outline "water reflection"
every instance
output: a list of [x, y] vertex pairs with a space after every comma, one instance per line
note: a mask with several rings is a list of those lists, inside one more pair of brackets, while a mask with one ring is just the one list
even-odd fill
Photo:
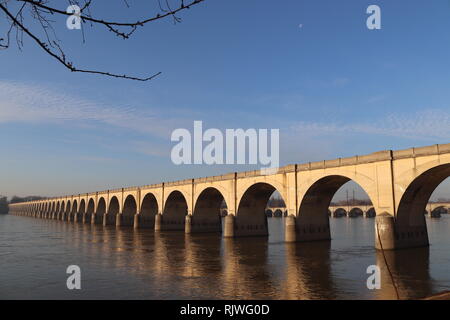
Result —
[[334, 299], [338, 298], [331, 274], [331, 262], [330, 257], [331, 241], [321, 242], [306, 243], [300, 246], [295, 244], [286, 244], [286, 280], [284, 284], [285, 295], [283, 299]]
[[425, 297], [433, 294], [429, 269], [429, 248], [415, 248], [396, 251], [376, 252], [376, 256], [377, 264], [380, 268], [381, 274], [381, 284], [382, 290], [376, 290], [376, 299], [412, 299]]

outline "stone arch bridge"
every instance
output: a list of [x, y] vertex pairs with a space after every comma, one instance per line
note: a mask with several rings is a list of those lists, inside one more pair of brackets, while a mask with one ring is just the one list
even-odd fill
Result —
[[124, 188], [60, 197], [10, 205], [11, 213], [42, 218], [108, 225], [152, 228], [157, 231], [166, 230], [180, 230], [188, 233], [203, 232], [221, 232], [221, 210], [226, 203], [227, 215], [224, 220], [223, 237], [268, 236], [268, 228], [265, 208], [272, 193], [277, 190], [285, 202], [288, 215], [286, 222], [286, 242], [330, 240], [329, 205], [336, 191], [351, 179], [364, 189], [370, 199], [377, 216], [375, 226], [375, 246], [379, 249], [394, 249], [429, 245], [424, 212], [431, 194], [440, 183], [450, 175], [450, 143], [396, 151], [388, 150], [365, 155], [292, 165], [282, 167], [275, 173], [266, 176], [259, 171], [238, 172], [224, 175], [162, 183], [138, 187]]

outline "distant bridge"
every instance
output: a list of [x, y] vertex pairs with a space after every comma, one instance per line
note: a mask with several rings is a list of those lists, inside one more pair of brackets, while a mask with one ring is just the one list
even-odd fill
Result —
[[[375, 208], [371, 205], [330, 205], [328, 209], [328, 215], [331, 217], [359, 217], [372, 218], [376, 216]], [[444, 214], [448, 214], [450, 211], [450, 202], [431, 202], [427, 204], [424, 213], [432, 218], [437, 218]], [[266, 216], [271, 217], [281, 217], [289, 215], [286, 207], [278, 206], [277, 207], [271, 206], [266, 207]], [[224, 209], [222, 215], [225, 216], [226, 214], [226, 209]]]
[[[353, 180], [367, 193], [376, 214], [376, 229], [375, 246], [379, 249], [393, 249], [429, 245], [424, 213], [428, 206], [436, 206], [436, 204], [427, 204], [432, 193], [439, 184], [450, 175], [450, 144], [394, 151], [388, 150], [361, 156], [291, 165], [280, 168], [275, 174], [263, 175], [261, 171], [237, 172], [224, 175], [128, 188], [123, 188], [54, 198], [10, 205], [11, 214], [87, 223], [122, 226], [133, 226], [137, 228], [152, 228], [157, 231], [164, 230], [179, 230], [187, 233], [204, 232], [221, 232], [221, 208], [226, 204], [227, 212], [223, 237], [268, 236], [266, 209], [269, 198], [277, 190], [286, 204], [288, 215], [286, 219], [286, 242], [303, 241], [330, 240], [329, 205], [336, 191], [348, 181]], [[440, 206], [448, 210], [447, 204]], [[365, 212], [369, 212], [371, 208], [364, 208]], [[349, 214], [356, 208], [348, 209]]]

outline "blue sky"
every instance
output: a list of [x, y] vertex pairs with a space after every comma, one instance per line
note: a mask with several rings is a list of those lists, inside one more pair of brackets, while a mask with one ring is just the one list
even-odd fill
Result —
[[[449, 142], [450, 130], [449, 100], [450, 94], [450, 0], [420, 1], [345, 1], [301, 0], [270, 1], [206, 0], [203, 4], [181, 13], [182, 23], [174, 25], [170, 19], [150, 24], [138, 30], [130, 40], [121, 40], [99, 26], [85, 29], [86, 43], [82, 42], [81, 31], [66, 29], [64, 20], [54, 22], [56, 31], [72, 61], [78, 66], [142, 76], [161, 71], [162, 75], [153, 81], [144, 83], [69, 72], [47, 55], [26, 37], [22, 52], [15, 47], [0, 51], [0, 136], [4, 151], [0, 158], [0, 195], [62, 195], [181, 179], [255, 168], [250, 166], [175, 166], [170, 159], [170, 134], [174, 128], [192, 128], [194, 120], [202, 120], [205, 128], [281, 128], [281, 165], [363, 154], [385, 149], [397, 149]], [[131, 1], [132, 8], [126, 9], [121, 1], [98, 2], [92, 12], [102, 17], [119, 17], [123, 20], [132, 20], [153, 7], [138, 1]], [[371, 4], [380, 5], [382, 12], [382, 30], [371, 31], [366, 28], [366, 8]], [[3, 16], [0, 20], [0, 31], [6, 27]]]

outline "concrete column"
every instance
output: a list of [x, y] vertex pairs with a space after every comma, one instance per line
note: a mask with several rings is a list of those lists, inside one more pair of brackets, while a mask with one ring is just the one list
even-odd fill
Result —
[[188, 214], [187, 216], [186, 214], [185, 221], [185, 232], [186, 234], [190, 234], [192, 231], [192, 216]]
[[78, 213], [74, 213], [74, 220], [73, 218], [74, 223], [77, 223], [78, 221]]
[[104, 213], [103, 216], [102, 225], [105, 226], [107, 225], [107, 213]]
[[134, 216], [134, 220], [133, 225], [134, 229], [140, 228], [139, 227], [139, 220], [140, 216], [139, 214], [135, 214]]
[[119, 212], [117, 215], [116, 213], [116, 226], [119, 227], [121, 226], [121, 220], [122, 216]]
[[285, 241], [288, 242], [295, 242], [297, 241], [296, 232], [296, 217], [293, 215], [288, 215], [290, 216], [286, 217], [285, 224]]
[[395, 221], [394, 217], [386, 212], [384, 212], [376, 216], [375, 223], [375, 245], [376, 249], [383, 250], [391, 250], [396, 248], [395, 237]]
[[91, 224], [95, 224], [95, 219], [96, 215], [94, 212], [91, 216], [91, 221], [90, 222]]
[[155, 220], [155, 231], [160, 231], [162, 230], [163, 218], [161, 214], [159, 212], [157, 215], [156, 213]]
[[231, 238], [234, 237], [235, 233], [234, 231], [235, 223], [235, 219], [234, 215], [228, 214], [224, 219], [224, 232], [223, 237], [227, 238]]

